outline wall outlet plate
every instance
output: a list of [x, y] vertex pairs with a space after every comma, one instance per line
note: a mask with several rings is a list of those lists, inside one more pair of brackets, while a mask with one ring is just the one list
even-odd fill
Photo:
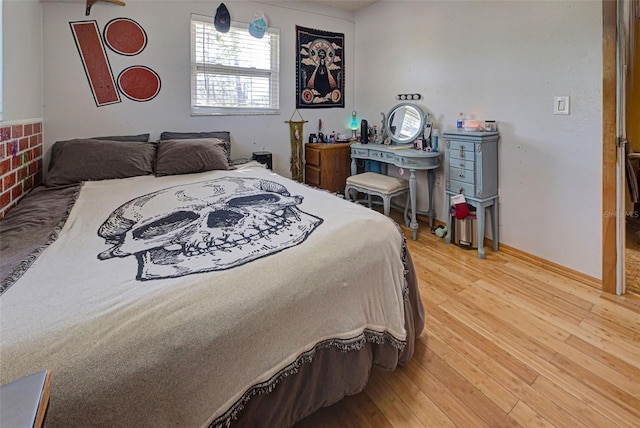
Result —
[[569, 111], [570, 97], [568, 96], [554, 96], [554, 115], [568, 115]]

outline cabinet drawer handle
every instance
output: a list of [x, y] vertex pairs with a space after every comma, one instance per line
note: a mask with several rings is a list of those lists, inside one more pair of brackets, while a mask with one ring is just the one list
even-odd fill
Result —
[[459, 150], [459, 154], [460, 158], [464, 158], [464, 150], [462, 146], [460, 146]]

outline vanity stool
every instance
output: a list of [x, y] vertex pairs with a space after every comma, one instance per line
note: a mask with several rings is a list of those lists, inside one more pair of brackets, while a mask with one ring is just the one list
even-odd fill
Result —
[[[345, 196], [347, 200], [351, 199], [350, 191], [353, 190], [367, 194], [369, 208], [371, 208], [372, 196], [378, 196], [382, 198], [384, 215], [389, 216], [390, 204], [392, 198], [403, 194], [407, 196], [404, 211], [404, 217], [405, 225], [408, 225], [409, 189], [409, 182], [401, 178], [370, 172], [363, 173], [350, 176], [346, 179]], [[357, 197], [354, 196], [354, 202]]]

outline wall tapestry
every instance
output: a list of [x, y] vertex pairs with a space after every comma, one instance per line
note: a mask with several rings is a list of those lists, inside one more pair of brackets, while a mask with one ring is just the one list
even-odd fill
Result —
[[296, 88], [296, 108], [319, 108], [344, 107], [344, 34], [312, 29], [296, 26], [296, 75], [297, 79]]
[[[302, 116], [298, 110], [296, 109], [288, 122], [290, 126], [291, 155], [290, 164], [290, 168], [292, 179], [299, 182], [304, 182], [304, 171], [303, 164], [304, 152], [302, 140], [303, 130], [304, 125], [307, 121]], [[301, 120], [299, 121], [293, 121], [293, 117], [297, 112]]]
[[161, 85], [159, 74], [147, 67], [139, 65], [128, 67], [119, 74], [118, 79], [114, 79], [105, 46], [117, 54], [125, 56], [134, 56], [143, 51], [147, 44], [147, 36], [143, 28], [136, 22], [127, 18], [115, 18], [106, 24], [102, 39], [96, 20], [69, 22], [71, 30], [97, 107], [121, 102], [120, 92], [133, 101], [148, 101], [152, 99], [159, 93]]

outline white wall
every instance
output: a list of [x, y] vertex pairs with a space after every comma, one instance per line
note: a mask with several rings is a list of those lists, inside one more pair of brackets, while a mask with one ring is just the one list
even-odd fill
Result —
[[[602, 26], [601, 1], [551, 2], [457, 2], [382, 1], [355, 15], [355, 27], [350, 14], [285, 1], [283, 8], [262, 3], [227, 1], [233, 19], [248, 21], [256, 9], [263, 9], [272, 25], [281, 28], [281, 115], [266, 117], [189, 117], [189, 12], [213, 15], [217, 3], [128, 0], [126, 8], [105, 3], [95, 5], [89, 18], [84, 16], [84, 3], [43, 2], [43, 48], [38, 50], [38, 7], [34, 1], [5, 0], [5, 67], [10, 68], [4, 79], [6, 119], [39, 116], [41, 101], [37, 91], [19, 94], [16, 88], [37, 83], [40, 50], [43, 54], [45, 139], [47, 150], [55, 140], [118, 133], [151, 132], [154, 139], [163, 130], [230, 130], [234, 141], [234, 157], [250, 156], [251, 151], [265, 149], [273, 152], [275, 171], [289, 175], [289, 137], [286, 123], [295, 106], [294, 27], [298, 25], [346, 33], [346, 109], [300, 110], [308, 122], [304, 134], [314, 131], [319, 117], [327, 128], [346, 126], [353, 103], [360, 116], [375, 122], [396, 103], [395, 94], [420, 92], [424, 98], [418, 103], [433, 115], [440, 130], [453, 127], [459, 110], [480, 119], [496, 119], [500, 127], [500, 236], [502, 243], [595, 277], [601, 278], [601, 121]], [[109, 55], [114, 72], [134, 63], [148, 65], [161, 75], [162, 92], [151, 102], [138, 103], [125, 99], [119, 104], [97, 108], [94, 103], [67, 22], [95, 18], [101, 28], [114, 17], [130, 17], [141, 24], [150, 38], [144, 53], [132, 59]], [[11, 50], [17, 55], [20, 44], [7, 48], [12, 35], [27, 33], [28, 53], [10, 65]], [[571, 116], [553, 116], [553, 95], [571, 95]], [[435, 197], [438, 219], [444, 219], [443, 188], [438, 188]], [[419, 197], [419, 208], [426, 208], [426, 197]]]
[[3, 21], [2, 25], [3, 37], [3, 59], [2, 64], [3, 82], [3, 123], [8, 123], [22, 121], [26, 119], [41, 119], [43, 114], [42, 75], [42, 7], [38, 0], [3, 0]]
[[[274, 171], [290, 177], [289, 159], [291, 151], [288, 122], [295, 108], [295, 25], [344, 33], [346, 63], [345, 108], [317, 109], [300, 109], [302, 116], [310, 122], [305, 125], [305, 137], [318, 122], [318, 118], [322, 118], [326, 129], [339, 130], [350, 118], [353, 103], [354, 37], [353, 14], [308, 7], [311, 12], [302, 12], [295, 9], [296, 4], [287, 2], [284, 7], [244, 1], [225, 1], [233, 20], [249, 22], [256, 10], [262, 10], [269, 20], [269, 26], [279, 28], [281, 36], [280, 54], [281, 70], [280, 115], [270, 116], [190, 117], [190, 12], [213, 16], [220, 2], [158, 1], [134, 1], [127, 1], [125, 7], [99, 2], [94, 5], [88, 18], [84, 13], [84, 3], [61, 3], [48, 1], [44, 3], [44, 83], [45, 151], [57, 140], [92, 136], [151, 132], [151, 139], [157, 139], [162, 131], [200, 131], [227, 130], [231, 132], [233, 144], [232, 153], [233, 158], [250, 157], [254, 150], [268, 150], [274, 154]], [[127, 17], [139, 23], [147, 33], [148, 44], [142, 53], [133, 57], [124, 57], [107, 50], [114, 76], [128, 66], [136, 64], [145, 65], [156, 71], [161, 77], [161, 90], [158, 96], [149, 102], [135, 102], [123, 97], [121, 103], [96, 108], [69, 26], [70, 21], [96, 20], [101, 31], [110, 20], [117, 17]]]
[[[453, 129], [459, 111], [479, 119], [495, 119], [499, 125], [500, 241], [510, 246], [601, 279], [601, 194], [602, 18], [600, 1], [517, 2], [461, 1], [382, 1], [356, 14], [356, 111], [375, 122], [397, 102], [393, 97], [399, 93], [421, 93], [424, 97], [418, 103], [435, 117], [437, 128]], [[571, 114], [566, 116], [553, 115], [553, 95], [570, 95]], [[444, 219], [444, 188], [438, 188], [435, 196], [439, 219]], [[419, 200], [419, 208], [426, 208], [426, 196]]]

